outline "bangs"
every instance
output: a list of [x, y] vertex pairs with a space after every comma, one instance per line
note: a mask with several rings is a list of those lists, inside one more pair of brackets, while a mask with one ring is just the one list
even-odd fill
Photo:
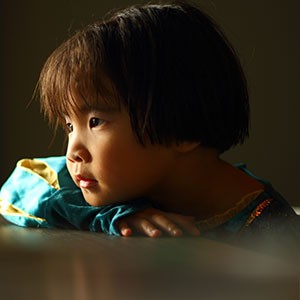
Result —
[[[114, 86], [106, 74], [105, 70], [103, 49], [101, 40], [93, 38], [91, 32], [79, 32], [55, 50], [47, 60], [41, 72], [36, 91], [40, 97], [41, 109], [51, 124], [57, 125], [65, 122], [65, 117], [73, 114], [77, 114], [83, 108], [87, 109], [96, 107], [101, 104], [115, 108], [120, 110], [120, 104], [119, 97]], [[79, 110], [78, 95], [80, 98], [80, 108]]]

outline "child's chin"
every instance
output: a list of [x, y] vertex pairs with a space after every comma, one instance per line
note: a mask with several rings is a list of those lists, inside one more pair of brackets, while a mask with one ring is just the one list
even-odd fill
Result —
[[100, 207], [112, 204], [114, 204], [109, 201], [105, 201], [104, 199], [101, 199], [100, 195], [92, 195], [89, 191], [88, 193], [84, 192], [83, 193], [84, 197], [86, 202], [90, 205], [96, 207]]

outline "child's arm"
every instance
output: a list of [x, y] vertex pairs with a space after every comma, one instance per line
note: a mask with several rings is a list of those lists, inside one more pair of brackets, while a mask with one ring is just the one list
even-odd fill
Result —
[[9, 221], [20, 226], [54, 228], [74, 228], [95, 231], [101, 231], [110, 234], [128, 236], [135, 232], [139, 232], [152, 237], [158, 236], [164, 232], [169, 233], [173, 236], [178, 236], [182, 234], [182, 230], [193, 235], [198, 233], [193, 222], [193, 218], [165, 212], [152, 208], [150, 203], [144, 199], [137, 199], [118, 204], [101, 207], [97, 207], [89, 206], [85, 201], [79, 188], [76, 187], [69, 174], [65, 164], [65, 157], [52, 157], [54, 158], [36, 159], [29, 159], [21, 160], [10, 177], [0, 190], [0, 213]]
[[129, 236], [136, 232], [144, 234], [150, 237], [156, 237], [161, 236], [163, 232], [164, 232], [174, 237], [179, 237], [184, 233], [195, 236], [199, 236], [200, 232], [195, 224], [195, 218], [191, 216], [187, 216], [171, 213], [166, 212], [150, 207], [140, 212], [125, 217], [120, 220], [118, 224], [120, 232], [122, 236]]

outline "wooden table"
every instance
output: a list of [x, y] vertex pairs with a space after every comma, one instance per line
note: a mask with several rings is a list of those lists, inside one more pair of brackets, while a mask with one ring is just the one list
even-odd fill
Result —
[[0, 228], [0, 257], [1, 261], [0, 284], [0, 300], [29, 299], [55, 300], [118, 299], [137, 299], [141, 300], [156, 299], [237, 299], [241, 300], [254, 299], [299, 300], [299, 262], [290, 262], [202, 238], [170, 238], [166, 237], [154, 239], [143, 237], [120, 238], [104, 234], [69, 230], [54, 230], [23, 228], [8, 224], [2, 220]]

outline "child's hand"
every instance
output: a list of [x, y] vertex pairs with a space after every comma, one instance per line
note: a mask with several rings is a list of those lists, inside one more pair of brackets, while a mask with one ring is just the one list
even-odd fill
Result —
[[195, 224], [195, 218], [190, 216], [185, 216], [173, 213], [169, 213], [156, 209], [152, 208], [148, 208], [143, 211], [120, 219], [119, 226], [120, 232], [122, 236], [130, 236], [134, 232], [138, 232], [146, 235], [150, 237], [156, 237], [160, 236], [164, 232], [174, 237], [180, 236], [184, 233], [195, 236], [199, 235], [200, 233]]

